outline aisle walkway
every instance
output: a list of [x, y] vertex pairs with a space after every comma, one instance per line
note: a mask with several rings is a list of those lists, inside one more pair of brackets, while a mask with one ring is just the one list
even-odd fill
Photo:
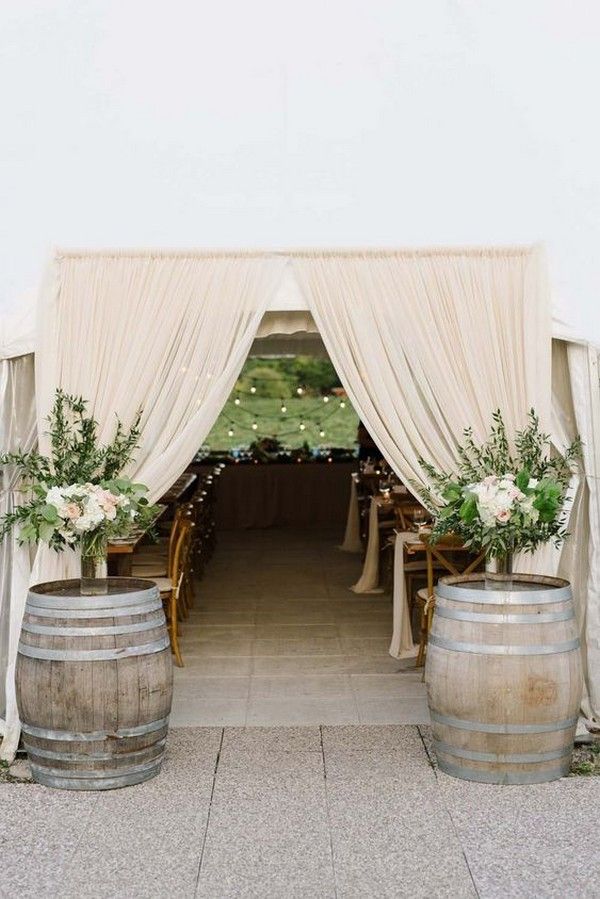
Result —
[[391, 596], [357, 596], [348, 589], [360, 572], [360, 557], [338, 551], [339, 533], [274, 530], [224, 532], [220, 536], [217, 551], [199, 587], [195, 610], [182, 627], [182, 650], [186, 668], [176, 670], [172, 726], [422, 723], [429, 721], [421, 672], [391, 658], [388, 653], [391, 631]]

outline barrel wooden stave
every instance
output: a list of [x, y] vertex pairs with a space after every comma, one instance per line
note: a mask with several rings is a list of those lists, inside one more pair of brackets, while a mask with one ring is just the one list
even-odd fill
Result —
[[[431, 643], [428, 648], [426, 676], [436, 754], [441, 769], [461, 778], [496, 783], [531, 783], [555, 779], [568, 773], [582, 688], [582, 680], [577, 629], [570, 592], [565, 595], [565, 581], [522, 575], [513, 575], [522, 588], [531, 582], [531, 591], [515, 591], [508, 597], [498, 591], [485, 591], [484, 597], [469, 589], [460, 590], [466, 598], [462, 601], [445, 595], [445, 585], [481, 580], [481, 574], [441, 580], [438, 588]], [[486, 619], [481, 623], [448, 617], [466, 612], [468, 617]], [[501, 653], [499, 647], [510, 647], [515, 654]], [[541, 583], [544, 591], [534, 589]], [[557, 601], [551, 601], [554, 590]]]
[[[153, 583], [134, 579], [110, 579], [113, 589], [122, 589], [124, 601], [117, 594], [106, 597], [73, 597], [77, 582], [59, 582], [32, 588], [25, 612], [17, 665], [17, 696], [23, 727], [23, 737], [36, 781], [68, 789], [109, 789], [146, 780], [158, 773], [163, 757], [172, 696], [172, 660], [160, 598]], [[54, 654], [134, 652], [117, 658], [84, 659], [36, 658], [23, 654], [49, 651]], [[63, 600], [52, 591], [71, 591]], [[97, 631], [108, 627], [116, 632]], [[46, 603], [46, 592], [53, 601]]]

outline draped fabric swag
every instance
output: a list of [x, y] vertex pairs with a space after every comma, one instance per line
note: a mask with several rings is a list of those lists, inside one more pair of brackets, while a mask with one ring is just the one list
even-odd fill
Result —
[[[545, 428], [550, 424], [551, 320], [544, 261], [539, 248], [497, 250], [368, 252], [348, 254], [304, 254], [295, 260], [295, 267], [319, 331], [352, 402], [393, 469], [407, 483], [422, 483], [423, 476], [418, 457], [451, 471], [457, 463], [456, 447], [465, 427], [472, 426], [476, 440], [483, 440], [489, 432], [492, 411], [501, 409], [510, 434], [526, 423], [528, 409], [535, 407]], [[391, 654], [400, 657], [408, 650], [402, 643], [407, 605], [395, 605]]]

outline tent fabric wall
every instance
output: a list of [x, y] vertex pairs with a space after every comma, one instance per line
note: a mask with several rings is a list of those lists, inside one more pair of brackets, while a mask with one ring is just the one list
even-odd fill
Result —
[[[170, 440], [175, 446], [168, 466], [154, 465], [151, 448], [144, 450], [136, 477], [147, 478], [156, 497], [180, 471], [220, 411], [255, 336], [299, 334], [299, 328], [314, 333], [313, 314], [362, 416], [379, 439], [377, 418], [363, 398], [359, 365], [351, 376], [334, 348], [331, 325], [324, 322], [323, 302], [315, 299], [310, 265], [337, 266], [339, 279], [324, 288], [341, 316], [343, 329], [359, 314], [354, 300], [371, 296], [379, 280], [372, 268], [385, 272], [394, 253], [326, 253], [299, 253], [286, 260], [274, 253], [238, 254], [242, 266], [229, 264], [236, 254], [60, 254], [51, 266], [41, 298], [42, 341], [37, 348], [37, 417], [40, 428], [56, 385], [87, 395], [107, 437], [116, 410], [127, 420], [149, 384], [138, 377], [145, 363], [164, 376], [169, 398], [191, 379], [206, 377], [203, 399], [210, 411], [180, 410], [179, 420], [170, 420]], [[600, 670], [600, 594], [598, 464], [598, 429], [600, 422], [596, 352], [585, 345], [570, 344], [562, 356], [562, 371], [571, 383], [573, 415], [586, 443], [585, 484], [572, 511], [577, 537], [570, 545], [580, 547], [583, 528], [592, 520], [586, 552], [566, 551], [560, 558], [560, 572], [567, 576], [578, 565], [578, 582], [589, 584], [582, 623], [589, 675], [586, 713], [590, 719], [599, 712]], [[544, 346], [550, 344], [549, 323], [544, 317], [545, 281], [538, 252], [522, 250], [519, 265], [502, 275], [504, 286], [517, 300], [511, 311], [524, 310], [520, 326], [512, 319], [504, 320], [500, 334], [508, 338], [512, 326], [537, 337], [531, 345], [542, 347], [538, 359], [521, 359], [518, 365], [525, 387], [525, 401], [545, 407], [543, 376], [549, 371]], [[239, 315], [239, 325], [217, 329], [223, 350], [218, 388], [208, 386], [216, 371], [199, 361], [207, 351], [198, 331], [191, 344], [185, 337], [187, 326], [198, 327], [196, 308], [202, 296], [218, 317]], [[487, 273], [478, 281], [474, 268], [469, 267], [465, 288], [472, 296], [493, 296], [491, 258], [498, 258], [499, 251], [475, 251]], [[32, 579], [59, 577], [62, 571], [76, 571], [75, 554], [63, 559], [43, 551], [38, 553]], [[299, 278], [300, 289], [292, 292], [306, 306], [277, 310], [277, 298], [284, 261], [288, 294], [290, 260]], [[122, 375], [121, 362], [144, 336], [144, 354], [128, 367], [128, 374], [118, 391], [114, 380]], [[418, 312], [414, 299], [426, 284], [413, 274], [409, 295], [414, 298], [401, 325], [407, 331]], [[19, 630], [25, 589], [11, 589], [13, 634]], [[401, 264], [412, 258], [417, 273], [431, 266], [431, 254], [404, 253]], [[161, 430], [160, 416], [147, 415], [145, 435], [152, 445]], [[357, 293], [356, 261], [366, 256], [371, 272]], [[2, 749], [3, 758], [17, 745], [18, 720]], [[467, 415], [447, 430], [448, 447], [459, 426], [470, 422]], [[230, 307], [231, 285], [238, 283], [237, 312]], [[352, 352], [369, 332], [356, 328]], [[452, 290], [444, 294], [444, 315], [451, 313]], [[21, 381], [33, 402], [32, 376]], [[168, 368], [178, 369], [178, 382], [168, 383]], [[482, 413], [491, 411], [483, 403], [477, 429], [486, 428]], [[485, 358], [482, 333], [477, 336], [481, 361]], [[385, 325], [394, 326], [395, 320], [386, 307]], [[510, 352], [506, 353], [505, 374], [510, 381]], [[4, 415], [11, 395], [5, 391], [2, 398]], [[184, 286], [192, 271], [195, 289]], [[151, 404], [160, 408], [160, 389]], [[385, 342], [383, 356], [389, 359], [390, 345]], [[205, 280], [210, 270], [212, 287], [209, 292]], [[5, 621], [0, 638], [6, 640], [7, 626]], [[387, 299], [394, 281], [386, 281]], [[412, 379], [415, 373], [408, 366], [405, 375]], [[21, 613], [13, 600], [18, 591]], [[572, 421], [561, 430], [571, 433]], [[390, 436], [399, 443], [399, 431]]]

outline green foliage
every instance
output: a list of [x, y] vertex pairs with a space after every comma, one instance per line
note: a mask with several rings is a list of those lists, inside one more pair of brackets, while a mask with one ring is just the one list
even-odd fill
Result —
[[255, 388], [255, 397], [264, 398], [276, 398], [283, 399], [292, 396], [292, 386], [289, 380], [281, 375], [275, 368], [264, 365], [252, 368], [243, 374], [238, 381], [238, 390], [243, 393], [248, 394], [253, 386]]
[[[306, 355], [297, 355], [272, 358], [248, 357], [236, 386], [237, 390], [245, 392], [254, 384], [257, 396], [285, 398], [295, 395], [296, 388], [301, 385], [310, 395], [319, 395], [341, 385], [339, 378], [330, 359]], [[261, 392], [263, 378], [267, 382], [269, 393]]]
[[28, 500], [0, 519], [0, 541], [14, 528], [18, 529], [20, 542], [46, 541], [58, 551], [82, 537], [69, 531], [69, 522], [58, 514], [56, 505], [48, 501], [48, 494], [54, 487], [60, 492], [69, 487], [72, 491], [62, 498], [62, 502], [86, 503], [85, 490], [75, 491], [74, 486], [94, 485], [124, 498], [113, 521], [105, 520], [101, 525], [104, 535], [111, 536], [121, 535], [133, 526], [143, 527], [154, 519], [155, 507], [149, 505], [146, 496], [147, 488], [119, 475], [131, 461], [139, 441], [141, 412], [137, 414], [131, 427], [126, 430], [117, 418], [113, 440], [109, 444], [100, 445], [98, 441], [98, 422], [86, 412], [86, 401], [57, 389], [52, 410], [49, 416], [50, 457], [43, 456], [36, 450], [25, 453], [21, 450], [0, 455], [0, 465], [16, 468], [20, 475], [19, 489]]
[[568, 536], [563, 508], [569, 484], [581, 454], [581, 443], [578, 437], [562, 454], [553, 449], [549, 436], [540, 431], [538, 418], [532, 409], [529, 414], [527, 426], [515, 434], [513, 452], [510, 447], [503, 418], [499, 410], [492, 415], [493, 422], [489, 439], [480, 446], [475, 444], [471, 428], [464, 432], [464, 441], [457, 449], [459, 463], [454, 473], [439, 471], [421, 457], [419, 461], [428, 485], [414, 484], [434, 518], [433, 541], [451, 532], [463, 538], [468, 546], [477, 550], [483, 548], [491, 556], [503, 555], [516, 550], [533, 551], [540, 545], [551, 540], [558, 546]]

